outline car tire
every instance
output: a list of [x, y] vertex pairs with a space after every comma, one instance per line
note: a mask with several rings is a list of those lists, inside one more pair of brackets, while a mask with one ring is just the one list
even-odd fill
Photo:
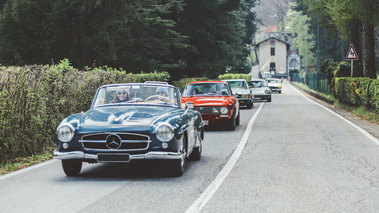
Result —
[[247, 104], [247, 108], [250, 109], [253, 107], [253, 101], [251, 101]]
[[228, 130], [234, 131], [235, 129], [236, 123], [235, 112], [234, 112], [231, 118], [228, 120], [227, 125]]
[[266, 101], [271, 102], [271, 94], [269, 98], [269, 99]]
[[240, 125], [240, 112], [239, 110], [238, 116], [236, 118], [236, 123], [235, 121], [236, 126]]
[[202, 153], [202, 142], [200, 138], [199, 141], [200, 143], [199, 147], [194, 147], [194, 148], [192, 152], [189, 156], [192, 161], [199, 161], [201, 159]]
[[64, 171], [67, 176], [75, 176], [79, 175], [80, 172], [82, 167], [82, 161], [68, 160], [62, 160], [62, 166]]
[[186, 159], [186, 152], [184, 146], [184, 144], [182, 148], [183, 151], [183, 155], [181, 159], [175, 160], [170, 160], [168, 166], [169, 175], [173, 177], [178, 177], [183, 175], [185, 169]]

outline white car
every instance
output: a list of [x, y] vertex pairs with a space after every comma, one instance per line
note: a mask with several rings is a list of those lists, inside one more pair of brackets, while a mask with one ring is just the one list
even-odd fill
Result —
[[272, 77], [270, 73], [268, 72], [263, 72], [261, 75], [261, 76], [263, 79], [270, 78]]
[[266, 80], [262, 79], [254, 79], [256, 80], [248, 81], [249, 86], [252, 90], [254, 95], [254, 100], [267, 100], [267, 102], [271, 102], [271, 92], [270, 88], [269, 88]]
[[272, 92], [276, 92], [281, 93], [282, 89], [282, 81], [283, 81], [282, 79], [270, 78], [266, 78], [266, 80], [268, 83], [268, 85]]

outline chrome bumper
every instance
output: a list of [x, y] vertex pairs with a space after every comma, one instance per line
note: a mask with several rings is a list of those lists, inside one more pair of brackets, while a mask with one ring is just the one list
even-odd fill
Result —
[[[140, 154], [130, 155], [130, 161], [135, 160], [171, 160], [180, 159], [183, 157], [183, 153], [175, 152], [149, 152], [144, 154]], [[57, 150], [53, 152], [53, 155], [55, 159], [66, 160], [91, 160], [98, 161], [98, 155], [96, 154], [88, 154], [81, 151], [61, 152]]]

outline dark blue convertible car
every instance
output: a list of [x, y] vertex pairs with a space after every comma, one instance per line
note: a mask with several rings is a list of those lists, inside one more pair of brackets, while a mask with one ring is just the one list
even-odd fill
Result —
[[184, 171], [187, 156], [192, 160], [200, 160], [202, 152], [202, 143], [204, 136], [204, 124], [198, 111], [192, 110], [194, 103], [188, 102], [182, 107], [179, 90], [175, 87], [164, 82], [146, 82], [144, 83], [131, 83], [108, 85], [101, 86], [97, 91], [90, 109], [86, 112], [72, 115], [64, 119], [57, 128], [58, 144], [58, 149], [53, 152], [54, 158], [61, 159], [64, 172], [68, 176], [74, 176], [79, 175], [83, 162], [95, 163], [108, 162], [127, 163], [137, 161], [150, 161], [168, 164], [168, 171], [171, 176], [181, 176]]

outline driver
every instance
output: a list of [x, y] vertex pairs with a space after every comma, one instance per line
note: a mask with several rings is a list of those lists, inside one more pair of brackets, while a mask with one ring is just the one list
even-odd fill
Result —
[[158, 89], [157, 87], [156, 93], [158, 96], [158, 100], [164, 101], [165, 102], [169, 102], [170, 100], [168, 93], [168, 89], [167, 88], [159, 87]]

